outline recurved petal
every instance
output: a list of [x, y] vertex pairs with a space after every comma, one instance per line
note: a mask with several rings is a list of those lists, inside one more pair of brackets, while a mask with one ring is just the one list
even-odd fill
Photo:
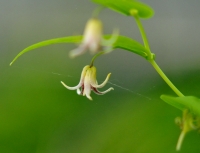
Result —
[[111, 73], [109, 73], [106, 78], [105, 80], [102, 84], [98, 85], [96, 82], [92, 81], [91, 84], [94, 88], [101, 88], [105, 86], [108, 81], [110, 77]]
[[90, 66], [88, 65], [86, 65], [83, 69], [82, 71], [80, 80], [78, 85], [73, 87], [71, 87], [67, 86], [64, 82], [61, 81], [61, 82], [63, 85], [65, 87], [70, 90], [74, 90], [78, 89], [83, 85], [85, 76], [86, 76], [87, 71]]
[[87, 48], [88, 48], [87, 44], [81, 44], [78, 48], [74, 49], [71, 51], [70, 51], [69, 55], [72, 59], [73, 58], [77, 56], [81, 55], [86, 52]]
[[106, 39], [102, 38], [102, 45], [105, 46], [111, 46], [117, 41], [119, 34], [119, 30], [118, 29], [114, 29], [113, 33], [110, 39]]
[[82, 86], [82, 82], [78, 82], [80, 83], [76, 86], [72, 87], [67, 86], [64, 82], [61, 81], [62, 85], [66, 88], [70, 90], [74, 90], [78, 89]]
[[92, 88], [92, 89], [94, 92], [95, 93], [99, 95], [102, 95], [112, 90], [113, 90], [115, 89], [111, 87], [111, 88], [108, 89], [102, 92], [100, 91], [96, 88]]

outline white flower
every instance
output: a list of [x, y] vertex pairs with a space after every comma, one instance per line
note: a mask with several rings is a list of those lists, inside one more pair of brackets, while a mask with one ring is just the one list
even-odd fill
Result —
[[[103, 28], [102, 23], [99, 19], [95, 18], [92, 18], [87, 22], [83, 36], [83, 38], [82, 42], [79, 47], [75, 49], [70, 52], [70, 57], [75, 57], [84, 53], [88, 50], [93, 54], [98, 52], [99, 51], [106, 50], [110, 51], [112, 47], [112, 45], [117, 39], [118, 35], [118, 31], [116, 29], [114, 32], [112, 37], [108, 40], [104, 40], [103, 37]], [[103, 48], [104, 46], [108, 48]]]
[[[70, 87], [65, 84], [65, 83], [61, 81], [61, 82], [63, 85], [65, 87], [70, 90], [77, 90], [77, 93], [80, 95], [86, 96], [88, 99], [92, 100], [91, 95], [90, 97], [91, 90], [95, 93], [99, 95], [102, 95], [110, 91], [111, 90], [115, 90], [112, 88], [110, 88], [102, 92], [97, 90], [97, 88], [101, 88], [105, 86], [108, 81], [111, 74], [111, 73], [108, 74], [105, 80], [102, 84], [98, 85], [96, 78], [96, 68], [94, 66], [90, 66], [88, 65], [84, 67], [81, 76], [80, 81], [78, 85], [74, 87]], [[80, 88], [82, 89], [79, 89]]]

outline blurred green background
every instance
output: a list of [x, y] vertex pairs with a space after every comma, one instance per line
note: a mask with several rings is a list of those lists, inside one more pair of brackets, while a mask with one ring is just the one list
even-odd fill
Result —
[[[92, 93], [93, 101], [89, 101], [86, 97], [78, 96], [75, 91], [66, 90], [60, 83], [61, 79], [68, 85], [72, 86], [77, 84], [83, 67], [89, 63], [92, 57], [88, 53], [73, 60], [69, 59], [67, 52], [77, 46], [72, 44], [62, 44], [41, 48], [23, 55], [10, 68], [9, 64], [16, 55], [23, 49], [32, 44], [43, 40], [77, 34], [82, 34], [85, 23], [90, 17], [92, 12], [96, 5], [87, 0], [56, 0], [0, 0], [1, 35], [0, 56], [0, 153], [134, 153], [176, 153], [175, 148], [180, 130], [174, 123], [174, 118], [181, 115], [180, 111], [168, 105], [159, 99], [160, 94], [175, 95], [146, 61], [136, 55], [121, 50], [117, 50], [107, 55], [98, 58], [95, 63], [97, 70], [97, 78], [100, 83], [110, 71], [112, 74], [110, 80], [105, 89], [111, 86], [116, 89], [103, 96], [98, 96]], [[199, 1], [175, 0], [162, 1], [150, 0], [143, 0], [155, 9], [155, 17], [149, 20], [143, 20], [152, 51], [157, 55], [156, 61], [176, 86], [186, 95], [200, 96], [200, 71], [199, 67], [200, 47], [199, 38], [200, 34]], [[111, 33], [113, 28], [120, 28], [120, 34], [131, 37], [141, 42], [141, 38], [135, 23], [132, 18], [125, 17], [106, 9], [100, 16], [104, 24], [104, 33]], [[198, 132], [192, 132], [187, 135], [180, 152], [187, 153], [198, 153], [200, 149], [199, 143], [200, 139]]]

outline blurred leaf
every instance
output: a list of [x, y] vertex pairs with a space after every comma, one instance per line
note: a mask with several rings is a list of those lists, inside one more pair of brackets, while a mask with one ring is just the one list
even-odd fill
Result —
[[189, 110], [196, 115], [200, 116], [200, 99], [196, 97], [192, 96], [176, 97], [169, 96], [165, 95], [161, 95], [161, 97], [160, 98], [167, 103], [181, 110], [187, 109]]
[[149, 18], [153, 16], [154, 14], [154, 10], [149, 6], [145, 4], [135, 0], [91, 0], [94, 2], [100, 4], [113, 10], [128, 16], [132, 15], [130, 13], [131, 9], [132, 11], [133, 9], [138, 11], [138, 16], [141, 18]]
[[[11, 65], [22, 55], [27, 52], [32, 50], [35, 49], [46, 46], [53, 44], [64, 43], [80, 43], [82, 39], [83, 36], [68, 36], [70, 37], [65, 37], [52, 39], [43, 41], [32, 45], [26, 48], [19, 53], [13, 60], [10, 64]], [[121, 48], [135, 53], [143, 57], [147, 57], [147, 54], [145, 52], [146, 50], [141, 44], [134, 40], [130, 38], [123, 36], [118, 36], [118, 38], [116, 42], [111, 46], [114, 48]], [[111, 37], [111, 35], [106, 35], [103, 37], [107, 38]]]
[[[145, 58], [149, 55], [146, 54], [146, 50], [144, 46], [138, 42], [128, 37], [122, 36], [118, 36], [118, 37], [117, 41], [113, 44], [113, 48], [119, 48], [124, 49], [139, 55]], [[105, 36], [106, 38], [109, 36]]]

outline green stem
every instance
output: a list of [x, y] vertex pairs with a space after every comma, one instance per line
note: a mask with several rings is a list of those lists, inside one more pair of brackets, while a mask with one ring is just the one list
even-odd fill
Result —
[[[160, 68], [155, 61], [154, 58], [151, 58], [152, 53], [151, 52], [148, 41], [147, 37], [142, 24], [137, 14], [138, 12], [137, 10], [133, 10], [130, 12], [135, 19], [138, 27], [140, 31], [144, 44], [144, 45], [147, 50], [148, 57], [147, 59], [158, 73], [162, 78], [168, 85], [179, 97], [183, 97], [184, 96], [168, 78]], [[187, 126], [187, 123], [184, 123], [184, 127], [184, 128], [181, 133], [179, 137], [178, 142], [176, 148], [177, 151], [179, 151], [181, 147], [181, 145], [185, 136], [185, 135], [188, 131], [186, 130], [188, 130], [185, 126]], [[186, 110], [184, 111], [183, 112], [183, 117], [187, 115], [187, 110]]]
[[151, 60], [149, 61], [155, 69], [163, 79], [169, 86], [179, 97], [183, 97], [184, 96], [174, 85], [168, 78], [160, 68], [154, 60]]
[[96, 58], [101, 55], [106, 53], [104, 52], [106, 51], [102, 51], [93, 56], [92, 61], [91, 59], [90, 67], [92, 67]]
[[180, 136], [179, 136], [176, 148], [177, 151], [180, 151], [182, 143], [183, 143], [184, 138], [186, 134], [187, 133], [183, 130], [182, 129]]
[[99, 6], [93, 11], [92, 16], [93, 18], [97, 18], [102, 10], [106, 8], [103, 6]]
[[145, 48], [147, 49], [147, 53], [149, 57], [148, 60], [159, 74], [163, 79], [176, 94], [180, 97], [184, 96], [173, 84], [167, 77], [157, 64], [154, 60], [154, 59], [151, 58], [152, 52], [151, 54], [150, 48], [146, 34], [142, 24], [137, 14], [137, 10], [132, 10], [132, 12], [131, 12], [136, 21], [138, 27], [140, 31], [144, 44]]
[[139, 15], [134, 15], [134, 17], [136, 21], [138, 27], [140, 31], [144, 44], [144, 45], [147, 50], [148, 55], [151, 55], [150, 47], [148, 41], [145, 31], [141, 22], [138, 16]]

